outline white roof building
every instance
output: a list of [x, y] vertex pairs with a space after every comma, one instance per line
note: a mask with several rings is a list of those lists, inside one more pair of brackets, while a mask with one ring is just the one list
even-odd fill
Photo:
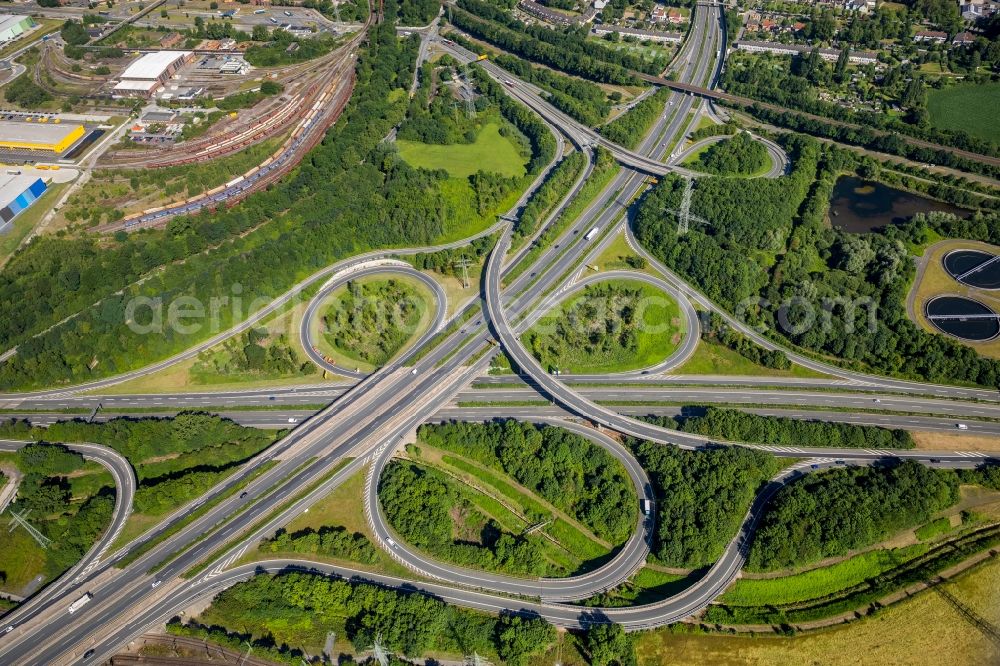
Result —
[[159, 51], [145, 54], [126, 68], [121, 75], [121, 79], [142, 80], [160, 80], [172, 73], [172, 69], [176, 72], [176, 67], [183, 63], [192, 53], [187, 51]]

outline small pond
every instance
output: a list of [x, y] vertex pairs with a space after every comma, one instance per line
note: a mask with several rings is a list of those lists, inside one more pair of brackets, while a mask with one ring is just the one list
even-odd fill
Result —
[[903, 221], [917, 213], [935, 211], [953, 213], [962, 217], [969, 215], [969, 211], [908, 192], [900, 190], [872, 181], [867, 181], [854, 177], [845, 176], [840, 178], [835, 185], [830, 204], [830, 219], [834, 228], [853, 233], [866, 233], [878, 228]]

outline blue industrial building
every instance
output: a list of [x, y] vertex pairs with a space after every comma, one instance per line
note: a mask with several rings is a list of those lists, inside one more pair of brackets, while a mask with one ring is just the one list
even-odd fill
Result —
[[0, 226], [4, 225], [12, 220], [20, 213], [32, 205], [47, 189], [46, 183], [36, 176], [31, 176], [9, 173], [0, 177]]

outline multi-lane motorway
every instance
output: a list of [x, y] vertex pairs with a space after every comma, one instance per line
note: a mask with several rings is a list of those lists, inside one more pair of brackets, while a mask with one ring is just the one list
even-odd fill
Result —
[[[55, 405], [149, 408], [281, 404], [283, 409], [332, 401], [247, 465], [226, 483], [176, 513], [146, 537], [90, 567], [81, 579], [94, 600], [72, 616], [64, 612], [74, 593], [54, 584], [44, 603], [20, 611], [15, 628], [0, 643], [0, 663], [55, 664], [75, 662], [98, 663], [134, 637], [197, 600], [262, 569], [275, 570], [296, 566], [399, 585], [401, 581], [313, 563], [280, 562], [233, 566], [246, 551], [374, 459], [373, 478], [412, 429], [440, 414], [473, 419], [508, 415], [539, 420], [558, 408], [615, 431], [690, 448], [712, 444], [704, 438], [652, 426], [601, 404], [622, 394], [668, 396], [649, 400], [684, 401], [724, 390], [671, 385], [676, 378], [641, 374], [608, 379], [608, 386], [587, 387], [548, 375], [522, 347], [517, 334], [539, 313], [547, 296], [571, 291], [581, 268], [624, 227], [628, 203], [647, 186], [643, 175], [627, 167], [525, 271], [505, 285], [503, 279], [529, 247], [509, 255], [509, 219], [517, 216], [525, 197], [489, 233], [501, 232], [501, 240], [487, 262], [483, 308], [469, 303], [456, 316], [463, 322], [411, 347], [425, 353], [396, 361], [354, 384], [218, 394], [102, 397], [67, 396], [67, 389], [1, 397], [4, 409], [50, 409]], [[378, 506], [374, 482], [366, 493], [369, 515], [378, 538], [400, 562], [441, 583], [404, 583], [457, 603], [477, 608], [535, 612], [564, 627], [611, 620], [632, 628], [655, 626], [687, 617], [714, 599], [739, 574], [755, 526], [770, 495], [784, 483], [812, 469], [839, 463], [869, 464], [905, 456], [943, 466], [972, 466], [986, 459], [979, 453], [890, 452], [804, 447], [758, 447], [780, 456], [806, 459], [781, 472], [756, 498], [738, 533], [715, 565], [693, 587], [660, 603], [628, 609], [587, 609], [560, 602], [588, 596], [624, 580], [645, 559], [650, 521], [639, 518], [634, 535], [608, 564], [584, 576], [556, 581], [524, 581], [445, 566], [393, 540]], [[731, 402], [766, 401], [789, 395], [771, 387], [796, 386], [796, 409], [841, 399], [848, 409], [879, 408], [907, 413], [900, 419], [947, 412], [991, 420], [998, 407], [996, 391], [923, 385], [854, 373], [790, 353], [793, 361], [835, 377], [827, 380], [729, 379], [735, 385], [761, 383], [761, 388], [732, 390]], [[524, 388], [463, 389], [483, 374], [496, 347], [490, 345], [494, 336], [536, 387], [558, 405], [520, 408], [496, 406], [483, 411], [459, 413], [454, 401], [491, 392], [487, 401], [501, 401], [505, 391], [532, 391]], [[689, 39], [674, 65], [680, 80], [709, 86], [717, 76], [723, 43], [719, 8], [698, 6]], [[663, 158], [683, 131], [698, 122], [688, 114], [702, 100], [676, 93], [636, 152], [611, 147], [621, 162], [644, 171], [663, 168]], [[489, 63], [484, 67], [510, 91], [582, 149], [605, 140], [554, 111], [530, 87]], [[284, 305], [304, 287], [330, 279], [326, 288], [392, 254], [384, 251], [356, 258], [321, 271], [241, 325], [244, 330]], [[620, 458], [642, 498], [649, 494], [645, 473], [606, 433], [581, 424], [569, 424]], [[705, 309], [720, 309], [657, 263], [651, 262], [661, 275], [654, 283]], [[684, 355], [697, 340], [696, 319], [688, 307]], [[778, 344], [734, 320], [734, 325], [773, 349]], [[540, 604], [501, 596], [497, 592], [540, 596]], [[123, 380], [115, 377], [86, 387], [100, 390]], [[234, 332], [230, 331], [199, 347], [198, 352]], [[585, 232], [595, 226], [604, 232], [588, 239]], [[131, 554], [134, 560], [118, 569], [114, 565]], [[181, 522], [193, 509], [200, 509], [188, 524]], [[652, 371], [663, 372], [683, 355]], [[237, 494], [236, 485], [256, 473]]]

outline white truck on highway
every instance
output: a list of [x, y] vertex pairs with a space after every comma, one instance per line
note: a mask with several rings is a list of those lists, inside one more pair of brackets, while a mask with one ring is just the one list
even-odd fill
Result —
[[81, 608], [92, 600], [93, 596], [91, 593], [87, 592], [83, 596], [79, 598], [71, 604], [68, 608], [69, 615], [73, 613]]
[[643, 509], [644, 515], [648, 516], [651, 515], [652, 509], [652, 502], [648, 499], [643, 499]]
[[594, 227], [589, 231], [585, 234], [584, 239], [588, 241], [592, 240], [600, 231], [599, 227]]

